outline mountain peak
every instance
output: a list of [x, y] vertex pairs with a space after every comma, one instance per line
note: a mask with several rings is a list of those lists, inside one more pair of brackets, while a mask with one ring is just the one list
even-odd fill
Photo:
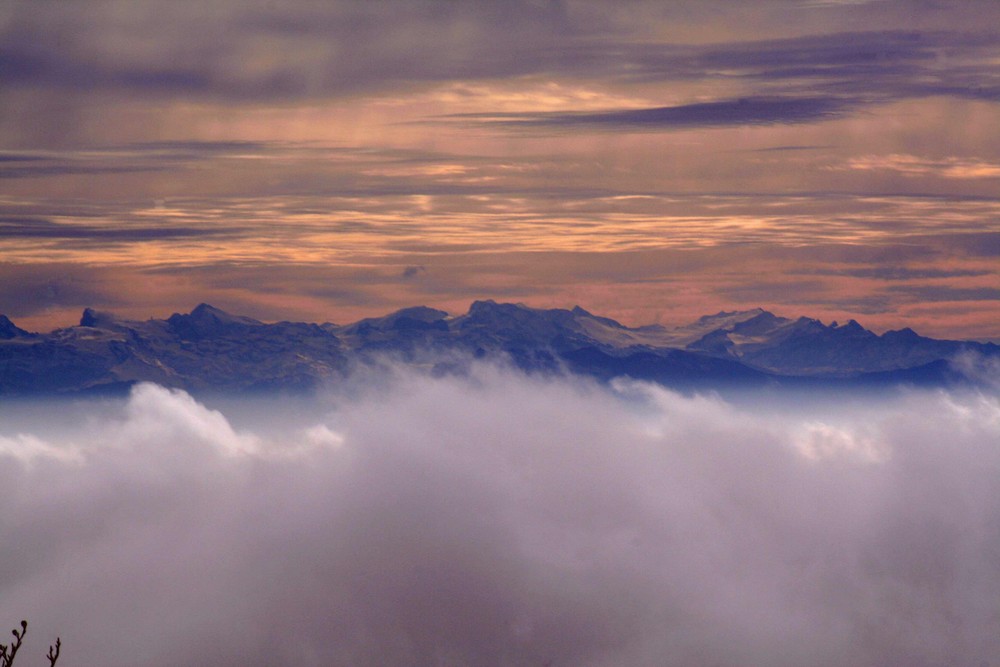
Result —
[[760, 309], [754, 309], [760, 311], [754, 316], [744, 320], [736, 322], [732, 325], [732, 331], [745, 335], [759, 335], [772, 332], [777, 328], [789, 323], [788, 319], [779, 317], [768, 311]]
[[192, 310], [190, 314], [185, 315], [176, 313], [170, 316], [167, 320], [168, 325], [183, 336], [193, 339], [198, 339], [208, 336], [214, 335], [226, 330], [251, 326], [262, 326], [261, 322], [252, 318], [233, 315], [206, 303], [201, 303]]
[[364, 333], [373, 331], [410, 330], [447, 330], [445, 319], [450, 315], [445, 311], [424, 306], [416, 306], [401, 309], [385, 316], [373, 318], [366, 318], [345, 327], [345, 331], [349, 332]]
[[729, 325], [748, 320], [763, 314], [774, 316], [762, 308], [759, 307], [747, 310], [721, 311], [713, 315], [709, 315], [701, 316], [695, 324], [702, 325], [725, 323]]
[[677, 328], [676, 331], [688, 333], [696, 338], [718, 329], [730, 330], [736, 325], [762, 317], [775, 318], [773, 314], [759, 307], [748, 310], [721, 311], [713, 315], [702, 316], [694, 322]]
[[877, 337], [874, 333], [865, 328], [854, 319], [850, 319], [847, 323], [839, 325], [835, 322], [831, 323], [829, 330], [834, 331], [842, 335], [846, 335], [866, 337]]
[[246, 316], [234, 315], [204, 302], [196, 306], [187, 317], [191, 318], [195, 322], [230, 324], [258, 325], [262, 322]]
[[78, 326], [84, 327], [107, 328], [117, 323], [118, 319], [114, 314], [107, 312], [97, 311], [89, 307], [84, 309]]
[[9, 339], [22, 336], [31, 335], [30, 333], [18, 327], [9, 319], [4, 315], [0, 314], [0, 339]]
[[472, 303], [464, 319], [491, 321], [498, 321], [513, 318], [519, 320], [534, 317], [544, 312], [527, 306], [521, 303], [499, 303], [491, 299], [489, 300], [477, 300]]
[[401, 309], [387, 317], [400, 318], [406, 318], [420, 321], [429, 322], [436, 321], [448, 317], [448, 313], [445, 311], [425, 306], [415, 306]]
[[218, 317], [229, 317], [230, 315], [224, 311], [209, 304], [202, 302], [195, 307], [190, 313], [191, 317], [202, 318], [211, 316]]
[[922, 338], [911, 328], [907, 327], [899, 330], [891, 330], [884, 333], [881, 337], [891, 340], [904, 340], [913, 341]]
[[523, 304], [519, 303], [499, 303], [492, 299], [486, 299], [473, 301], [469, 309], [469, 315], [478, 312], [488, 312], [518, 310], [529, 310], [529, 308]]
[[[611, 318], [596, 315], [584, 309], [577, 304], [570, 312], [574, 319], [581, 319], [585, 321], [589, 321], [616, 329], [625, 329], [626, 327], [617, 321]], [[647, 327], [655, 327], [658, 325], [647, 325]]]

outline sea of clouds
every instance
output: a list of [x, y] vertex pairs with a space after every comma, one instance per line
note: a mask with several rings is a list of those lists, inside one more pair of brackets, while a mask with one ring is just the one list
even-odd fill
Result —
[[138, 666], [195, 665], [560, 665], [573, 666], [752, 665], [1000, 665], [1000, 401], [995, 394], [900, 391], [880, 397], [822, 396], [803, 401], [780, 393], [732, 398], [679, 394], [653, 385], [625, 382], [603, 387], [581, 379], [531, 377], [483, 364], [457, 378], [389, 368], [307, 399], [203, 398], [149, 384], [138, 385], [126, 399], [8, 403], [0, 407], [0, 624], [31, 623], [18, 664], [36, 665], [59, 634], [66, 665]]

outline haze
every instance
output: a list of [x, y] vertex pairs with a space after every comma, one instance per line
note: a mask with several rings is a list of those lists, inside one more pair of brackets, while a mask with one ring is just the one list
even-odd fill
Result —
[[259, 665], [720, 665], [983, 664], [1000, 654], [996, 602], [1000, 597], [1000, 486], [1000, 402], [995, 394], [904, 391], [881, 399], [834, 396], [802, 402], [787, 396], [685, 396], [651, 385], [623, 381], [604, 388], [581, 379], [533, 377], [482, 363], [462, 377], [438, 377], [390, 366], [311, 399], [257, 400], [216, 397], [206, 405], [179, 391], [140, 384], [126, 400], [6, 404], [0, 440], [0, 618], [30, 618], [35, 638], [60, 634], [69, 664], [132, 665], [223, 664]]

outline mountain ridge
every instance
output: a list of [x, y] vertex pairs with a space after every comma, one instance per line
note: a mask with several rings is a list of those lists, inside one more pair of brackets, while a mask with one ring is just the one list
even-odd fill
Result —
[[189, 313], [175, 313], [166, 318], [131, 322], [87, 307], [77, 325], [43, 333], [28, 333], [0, 314], [0, 395], [118, 391], [140, 381], [149, 381], [194, 391], [305, 391], [349, 374], [352, 368], [387, 356], [405, 363], [436, 364], [435, 358], [501, 358], [526, 372], [577, 373], [605, 381], [623, 375], [683, 388], [843, 383], [890, 385], [895, 383], [946, 384], [966, 381], [949, 361], [963, 354], [1000, 360], [1000, 345], [926, 338], [908, 328], [876, 334], [852, 319], [842, 325], [805, 317], [789, 319], [759, 308], [706, 315], [689, 324], [671, 328], [660, 325], [630, 327], [579, 307], [545, 309], [478, 299], [464, 314], [452, 315], [435, 308], [416, 306], [343, 325], [296, 322], [265, 322], [200, 303]]

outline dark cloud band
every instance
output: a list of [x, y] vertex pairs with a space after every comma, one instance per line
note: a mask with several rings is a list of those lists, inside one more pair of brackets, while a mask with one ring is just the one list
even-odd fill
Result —
[[621, 129], [657, 129], [713, 127], [751, 125], [791, 124], [829, 120], [845, 114], [857, 101], [831, 97], [777, 98], [751, 97], [694, 104], [590, 113], [493, 114], [472, 114], [451, 116], [459, 120], [480, 120], [485, 123], [515, 128], [554, 129], [558, 128]]

